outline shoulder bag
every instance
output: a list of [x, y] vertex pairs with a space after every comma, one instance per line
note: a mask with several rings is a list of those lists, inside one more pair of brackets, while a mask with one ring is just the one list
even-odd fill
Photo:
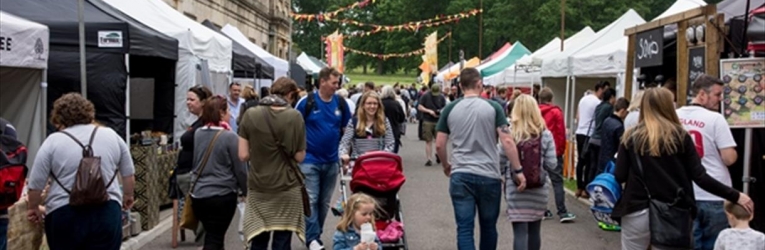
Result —
[[196, 175], [196, 178], [192, 184], [191, 187], [185, 197], [185, 200], [181, 217], [180, 227], [192, 230], [196, 230], [198, 226], [199, 222], [198, 218], [195, 215], [192, 206], [192, 200], [191, 195], [208, 161], [216, 141], [223, 130], [219, 130], [215, 135], [208, 146], [198, 171]]
[[301, 187], [301, 192], [303, 207], [303, 211], [306, 218], [311, 216], [310, 202], [305, 183], [305, 177], [298, 167], [294, 160], [294, 156], [290, 156], [285, 147], [281, 142], [275, 132], [272, 125], [270, 117], [268, 113], [267, 107], [264, 107], [262, 112], [265, 120], [276, 144], [281, 154], [290, 167], [290, 170], [294, 172], [295, 176], [296, 176]]
[[693, 218], [690, 209], [679, 207], [678, 203], [680, 202], [684, 194], [683, 190], [674, 180], [670, 180], [672, 186], [676, 188], [677, 192], [674, 201], [671, 203], [662, 202], [653, 198], [644, 180], [645, 176], [640, 158], [637, 149], [633, 144], [633, 151], [639, 172], [639, 176], [638, 180], [642, 183], [649, 198], [649, 225], [651, 240], [651, 245], [670, 248], [687, 249], [692, 249], [694, 245], [693, 232]]

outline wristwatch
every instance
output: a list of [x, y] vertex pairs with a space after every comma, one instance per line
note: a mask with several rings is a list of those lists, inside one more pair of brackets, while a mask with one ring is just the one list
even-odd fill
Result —
[[521, 169], [512, 169], [512, 173], [517, 174], [518, 174], [523, 172], [523, 168], [519, 168]]

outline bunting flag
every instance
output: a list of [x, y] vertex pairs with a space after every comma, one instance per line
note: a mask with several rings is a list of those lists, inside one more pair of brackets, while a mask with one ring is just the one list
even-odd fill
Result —
[[420, 28], [427, 27], [425, 28], [435, 27], [454, 22], [458, 22], [462, 19], [473, 17], [483, 12], [480, 8], [471, 10], [451, 15], [440, 15], [434, 18], [406, 23], [397, 25], [383, 25], [363, 23], [354, 20], [346, 19], [325, 18], [324, 21], [328, 21], [353, 25], [361, 27], [371, 28], [371, 30], [365, 31], [355, 31], [346, 35], [350, 37], [363, 37], [382, 32], [406, 31], [417, 32]]
[[326, 55], [328, 66], [336, 68], [340, 73], [344, 72], [344, 51], [345, 49], [343, 45], [343, 35], [338, 32], [340, 31], [335, 31], [334, 33], [327, 37], [325, 41], [326, 47]]
[[[362, 51], [347, 47], [343, 47], [345, 51], [348, 51], [354, 53], [377, 58], [385, 60], [392, 58], [399, 58], [408, 57], [425, 54], [426, 48], [422, 48], [417, 50], [412, 51], [403, 53], [399, 53], [381, 54], [363, 51]], [[452, 36], [450, 32], [437, 40], [436, 44], [441, 42], [450, 36]], [[329, 39], [329, 37], [326, 38]]]
[[297, 21], [301, 21], [305, 20], [310, 21], [316, 20], [320, 22], [323, 22], [328, 19], [333, 18], [340, 14], [342, 12], [352, 9], [360, 9], [365, 7], [371, 4], [376, 2], [376, 0], [363, 0], [365, 1], [355, 2], [352, 4], [338, 9], [334, 11], [330, 12], [315, 14], [306, 14], [290, 13], [293, 19]]

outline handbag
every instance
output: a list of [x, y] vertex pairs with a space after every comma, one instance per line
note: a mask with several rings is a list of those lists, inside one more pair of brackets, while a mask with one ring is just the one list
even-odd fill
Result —
[[640, 173], [638, 180], [642, 183], [649, 198], [649, 224], [651, 245], [670, 248], [687, 249], [693, 249], [694, 244], [693, 237], [693, 219], [691, 209], [687, 208], [683, 208], [678, 205], [684, 194], [683, 189], [676, 184], [673, 180], [670, 181], [672, 185], [676, 187], [677, 192], [674, 201], [671, 203], [663, 202], [652, 198], [646, 184], [643, 180], [645, 177], [642, 164], [638, 156], [637, 148], [633, 148], [633, 153], [637, 162], [638, 169]]
[[198, 218], [195, 215], [192, 207], [192, 203], [191, 194], [193, 191], [195, 186], [199, 180], [202, 173], [209, 159], [214, 144], [219, 136], [224, 130], [219, 130], [215, 135], [208, 146], [198, 171], [196, 178], [192, 184], [191, 187], [185, 197], [185, 200], [181, 217], [180, 227], [192, 230], [196, 230], [198, 228], [199, 222]]
[[584, 141], [581, 155], [578, 156], [579, 160], [589, 159], [588, 158], [590, 147], [590, 140], [592, 136], [590, 133], [592, 129], [593, 121], [594, 123], [595, 119], [594, 114], [592, 119], [588, 126], [587, 135]]
[[303, 212], [306, 217], [310, 217], [311, 213], [310, 202], [305, 183], [304, 178], [305, 178], [304, 174], [300, 170], [295, 162], [294, 157], [290, 156], [286, 149], [279, 139], [274, 130], [271, 121], [270, 116], [267, 109], [263, 107], [263, 115], [268, 126], [269, 130], [272, 135], [281, 154], [290, 167], [290, 170], [293, 171], [296, 176], [301, 187], [301, 192], [303, 207]]

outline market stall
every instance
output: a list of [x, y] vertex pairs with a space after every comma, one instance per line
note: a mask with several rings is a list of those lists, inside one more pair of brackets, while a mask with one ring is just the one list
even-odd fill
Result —
[[28, 151], [27, 165], [31, 166], [37, 151], [45, 138], [46, 126], [46, 69], [48, 65], [49, 41], [49, 30], [47, 26], [37, 23], [0, 11], [0, 39], [13, 42], [0, 45], [0, 96], [0, 116], [7, 120], [16, 127], [18, 139], [26, 144]]

